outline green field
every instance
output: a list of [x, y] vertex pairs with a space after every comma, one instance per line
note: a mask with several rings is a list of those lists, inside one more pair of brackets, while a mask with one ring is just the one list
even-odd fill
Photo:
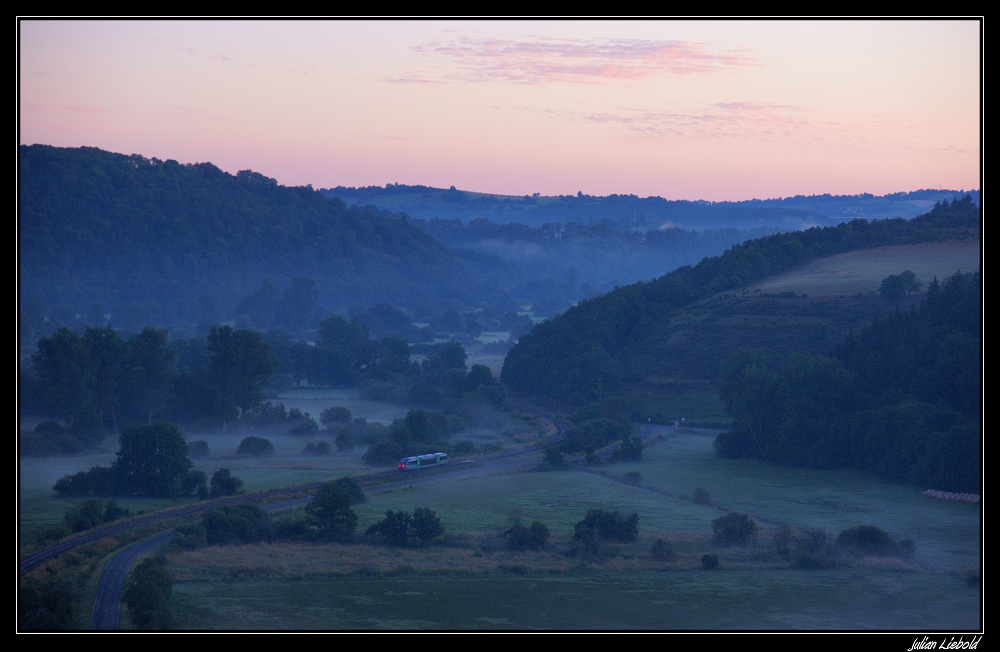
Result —
[[979, 627], [979, 592], [956, 580], [924, 574], [887, 571], [700, 571], [615, 573], [582, 570], [560, 575], [413, 576], [376, 578], [362, 577], [222, 582], [194, 581], [175, 584], [175, 603], [180, 613], [178, 626], [185, 629], [311, 629], [315, 630], [516, 629], [640, 630], [813, 629], [975, 629]]
[[[918, 488], [892, 484], [858, 472], [793, 469], [754, 462], [723, 460], [713, 454], [710, 436], [677, 433], [647, 447], [642, 463], [604, 467], [600, 471], [530, 472], [446, 480], [370, 494], [368, 502], [357, 506], [360, 530], [377, 521], [387, 509], [434, 508], [453, 537], [451, 547], [397, 550], [365, 545], [263, 544], [171, 554], [169, 563], [178, 580], [174, 590], [181, 627], [196, 629], [728, 629], [954, 629], [979, 627], [979, 591], [964, 582], [965, 573], [979, 567], [979, 506], [925, 499]], [[770, 536], [780, 522], [804, 528], [822, 527], [834, 537], [844, 528], [869, 523], [917, 544], [913, 561], [861, 559], [824, 572], [793, 570], [773, 554]], [[569, 553], [573, 526], [589, 509], [601, 507], [640, 514], [640, 541], [611, 548], [602, 558], [578, 558]], [[540, 520], [554, 533], [548, 552], [512, 553], [499, 549], [497, 535], [514, 513], [525, 522]], [[727, 508], [751, 513], [763, 529], [749, 547], [725, 547], [711, 542], [711, 522]], [[648, 556], [654, 536], [672, 541], [680, 557], [676, 563], [655, 565]], [[715, 573], [697, 570], [701, 553], [719, 553], [723, 568]], [[615, 477], [633, 469], [642, 473], [645, 490], [616, 481]], [[710, 490], [712, 505], [699, 505], [687, 498], [697, 486]]]
[[820, 259], [788, 273], [768, 278], [752, 286], [766, 293], [796, 292], [816, 296], [848, 296], [878, 291], [882, 279], [892, 274], [898, 274], [907, 269], [912, 270], [925, 287], [936, 276], [940, 281], [958, 271], [971, 272], [979, 269], [981, 252], [980, 239], [964, 239], [876, 248], [856, 251]]

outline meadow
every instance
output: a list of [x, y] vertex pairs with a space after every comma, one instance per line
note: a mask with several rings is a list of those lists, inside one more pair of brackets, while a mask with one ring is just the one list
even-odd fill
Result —
[[[361, 530], [380, 519], [386, 509], [433, 508], [450, 534], [442, 545], [418, 549], [392, 549], [364, 544], [263, 544], [175, 553], [167, 559], [177, 578], [175, 601], [182, 627], [233, 629], [811, 629], [951, 629], [979, 627], [979, 590], [965, 582], [970, 569], [979, 569], [979, 506], [925, 499], [917, 488], [887, 483], [858, 472], [814, 471], [716, 458], [707, 435], [670, 432], [648, 447], [641, 462], [585, 471], [527, 472], [450, 479], [371, 493], [366, 503], [356, 506]], [[832, 570], [799, 571], [774, 554], [772, 533], [782, 522], [801, 529], [822, 528], [833, 538], [843, 529], [867, 523], [916, 542], [913, 559], [863, 559], [843, 562]], [[573, 554], [572, 527], [593, 507], [639, 513], [641, 535], [636, 543], [610, 545], [595, 556]], [[500, 534], [513, 517], [546, 523], [553, 535], [546, 551], [514, 553], [502, 548]], [[745, 547], [720, 545], [712, 541], [712, 521], [729, 509], [750, 513], [762, 528], [755, 542]], [[656, 537], [673, 543], [677, 560], [667, 564], [650, 559], [650, 545]], [[720, 571], [700, 570], [700, 556], [707, 551], [720, 556]], [[634, 470], [642, 475], [642, 488], [621, 481], [620, 476]], [[710, 492], [708, 504], [696, 504], [690, 497], [699, 486]]]

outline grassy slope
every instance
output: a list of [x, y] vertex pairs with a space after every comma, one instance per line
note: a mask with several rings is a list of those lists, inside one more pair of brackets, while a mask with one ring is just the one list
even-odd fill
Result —
[[[660, 413], [667, 422], [682, 417], [717, 422], [727, 418], [712, 388], [723, 361], [741, 346], [758, 347], [779, 358], [794, 350], [822, 355], [841, 342], [851, 329], [856, 332], [877, 316], [894, 308], [872, 294], [886, 276], [911, 269], [925, 285], [936, 275], [940, 280], [960, 269], [966, 271], [979, 268], [980, 240], [969, 239], [862, 250], [820, 259], [788, 273], [767, 279], [740, 291], [725, 293], [685, 308], [663, 323], [655, 326], [633, 356], [631, 373], [634, 381], [627, 390], [632, 405], [643, 415]], [[650, 365], [650, 361], [669, 360], [668, 365]], [[774, 296], [786, 292], [796, 293], [794, 297]]]

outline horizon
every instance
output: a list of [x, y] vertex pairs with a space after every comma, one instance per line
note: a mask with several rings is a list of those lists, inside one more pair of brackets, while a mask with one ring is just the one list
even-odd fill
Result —
[[816, 195], [892, 194], [900, 188], [967, 188], [981, 185], [981, 62], [979, 21], [462, 21], [51, 21], [19, 20], [19, 142], [100, 148], [176, 160], [207, 161], [230, 173], [249, 168], [289, 186], [359, 187], [394, 184], [473, 188], [484, 194], [549, 196], [630, 194], [694, 201], [728, 201]]

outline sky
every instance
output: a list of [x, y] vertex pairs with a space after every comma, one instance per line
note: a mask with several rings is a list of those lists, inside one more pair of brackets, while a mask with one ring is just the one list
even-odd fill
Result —
[[230, 173], [249, 168], [286, 184], [318, 187], [417, 184], [510, 195], [623, 194], [718, 201], [816, 194], [881, 194], [925, 188], [974, 189], [980, 184], [980, 24], [976, 21], [152, 21], [20, 21], [19, 142], [70, 147], [86, 146], [189, 163], [209, 161]]

